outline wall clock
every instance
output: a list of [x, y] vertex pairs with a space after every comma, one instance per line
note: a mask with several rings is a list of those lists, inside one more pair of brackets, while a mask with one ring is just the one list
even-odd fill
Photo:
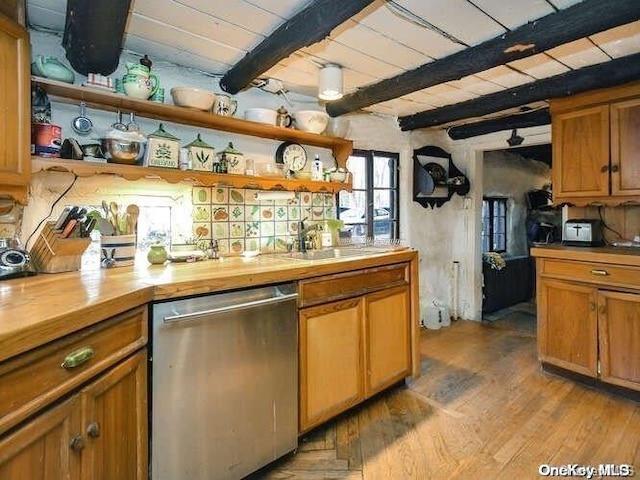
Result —
[[283, 142], [278, 148], [275, 155], [276, 163], [283, 163], [289, 171], [299, 171], [303, 169], [307, 161], [307, 154], [304, 148], [300, 144], [292, 142]]

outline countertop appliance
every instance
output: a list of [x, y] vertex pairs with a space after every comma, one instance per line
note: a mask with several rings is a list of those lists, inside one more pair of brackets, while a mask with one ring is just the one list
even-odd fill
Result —
[[36, 275], [37, 272], [34, 266], [29, 253], [25, 250], [17, 245], [17, 242], [12, 239], [0, 238], [0, 280]]
[[570, 219], [564, 223], [562, 244], [572, 246], [600, 246], [604, 245], [604, 241], [603, 230], [604, 226], [602, 221], [598, 219]]
[[155, 480], [238, 480], [296, 448], [297, 444], [298, 391], [297, 334], [297, 295], [295, 282], [152, 304], [151, 369], [151, 478]]

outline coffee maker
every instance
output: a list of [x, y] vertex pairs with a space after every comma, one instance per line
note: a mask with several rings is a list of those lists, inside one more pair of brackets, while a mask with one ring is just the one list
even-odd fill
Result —
[[30, 255], [26, 250], [20, 247], [19, 243], [16, 239], [8, 238], [0, 238], [0, 281], [8, 279], [36, 275], [37, 271], [34, 266]]

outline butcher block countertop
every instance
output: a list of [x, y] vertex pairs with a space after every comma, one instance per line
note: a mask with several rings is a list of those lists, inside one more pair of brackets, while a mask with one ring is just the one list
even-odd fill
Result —
[[564, 246], [560, 244], [536, 247], [531, 247], [530, 252], [531, 256], [563, 260], [570, 260], [612, 264], [613, 265], [619, 265], [640, 267], [640, 248], [634, 247], [578, 247]]
[[170, 263], [166, 265], [145, 265], [54, 274], [41, 274], [29, 278], [0, 281], [0, 361], [99, 322], [129, 309], [149, 302], [295, 280], [359, 269], [418, 260], [416, 250], [403, 249], [383, 252], [379, 254], [326, 260], [292, 260], [273, 255], [261, 255], [253, 258], [233, 257], [189, 263]]

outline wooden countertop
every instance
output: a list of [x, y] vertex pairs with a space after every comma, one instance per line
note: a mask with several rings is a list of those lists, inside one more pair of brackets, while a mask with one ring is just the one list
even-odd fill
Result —
[[358, 269], [416, 260], [418, 256], [416, 250], [404, 249], [372, 255], [339, 259], [306, 261], [285, 259], [276, 255], [261, 255], [253, 258], [229, 257], [192, 263], [172, 263], [165, 265], [140, 265], [90, 271], [53, 274], [40, 274], [33, 277], [0, 281], [0, 361], [21, 353], [132, 308], [156, 300], [163, 300], [294, 280]]
[[550, 245], [530, 248], [530, 254], [535, 257], [582, 261], [619, 265], [636, 266], [640, 267], [640, 248], [630, 247], [576, 247], [559, 245]]

